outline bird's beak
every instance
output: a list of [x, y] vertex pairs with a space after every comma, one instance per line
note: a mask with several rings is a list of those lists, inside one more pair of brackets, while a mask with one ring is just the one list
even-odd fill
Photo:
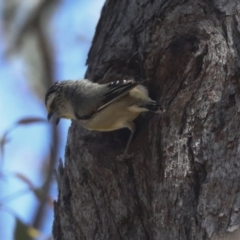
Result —
[[[53, 114], [52, 112], [49, 112], [47, 117], [48, 121], [52, 118]], [[56, 123], [55, 121], [56, 125], [58, 125], [58, 124], [60, 120], [61, 119], [57, 117], [56, 119]]]
[[47, 117], [48, 121], [50, 120], [53, 114], [52, 112], [49, 112]]
[[57, 117], [56, 121], [56, 125], [58, 125], [58, 124], [60, 120], [61, 119]]

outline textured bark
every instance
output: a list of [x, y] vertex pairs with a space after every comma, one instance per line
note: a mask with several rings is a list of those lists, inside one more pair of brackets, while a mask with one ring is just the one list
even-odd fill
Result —
[[129, 150], [135, 155], [132, 159], [124, 162], [117, 162], [115, 157], [123, 151], [129, 134], [128, 129], [110, 133], [89, 132], [74, 122], [70, 128], [66, 150], [65, 168], [59, 167], [58, 181], [59, 185], [59, 197], [55, 205], [55, 219], [53, 229], [54, 239], [116, 239], [159, 239], [163, 240], [174, 239], [202, 239], [232, 239], [240, 223], [240, 139], [239, 113], [240, 109], [240, 87], [239, 83], [240, 67], [240, 1], [222, 0], [202, 1], [198, 0], [186, 1], [172, 0], [162, 1], [158, 0], [144, 1], [108, 0], [104, 6], [88, 58], [88, 68], [86, 76], [93, 81], [102, 82], [133, 77], [139, 80], [146, 79], [151, 97], [159, 101], [167, 110], [163, 116], [149, 113], [137, 119], [137, 132]]

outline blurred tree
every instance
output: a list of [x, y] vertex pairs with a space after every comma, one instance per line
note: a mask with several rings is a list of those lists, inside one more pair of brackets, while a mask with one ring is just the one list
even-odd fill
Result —
[[[240, 128], [239, 121], [240, 87], [239, 83], [240, 63], [240, 3], [234, 0], [190, 1], [178, 1], [174, 0], [164, 1], [122, 1], [110, 0], [105, 3], [88, 58], [88, 68], [86, 77], [94, 81], [107, 81], [131, 77], [148, 79], [147, 84], [152, 96], [165, 106], [166, 114], [162, 117], [150, 114], [137, 120], [138, 131], [130, 148], [134, 155], [133, 159], [123, 162], [117, 162], [116, 157], [124, 148], [128, 132], [123, 130], [116, 133], [91, 133], [73, 122], [70, 129], [66, 151], [66, 163], [64, 169], [61, 163], [58, 170], [59, 197], [55, 205], [55, 217], [53, 232], [55, 239], [164, 239], [222, 239], [237, 239], [237, 232], [240, 222], [240, 171], [239, 150]], [[142, 66], [140, 72], [137, 64]]]
[[53, 77], [54, 72], [53, 69], [53, 51], [49, 39], [45, 36], [47, 35], [48, 25], [52, 15], [59, 1], [60, 0], [44, 0], [40, 1], [36, 0], [31, 1], [25, 0], [21, 1], [15, 0], [3, 1], [3, 9], [2, 9], [4, 28], [4, 36], [6, 43], [6, 55], [16, 54], [18, 50], [26, 63], [26, 79], [36, 95], [43, 99], [46, 91], [52, 84], [54, 80]]
[[[43, 101], [46, 90], [54, 83], [54, 68], [53, 59], [54, 57], [49, 38], [47, 35], [48, 25], [53, 12], [59, 1], [57, 0], [27, 1], [10, 0], [2, 2], [2, 9], [1, 9], [4, 34], [2, 37], [5, 41], [5, 47], [4, 51], [5, 57], [11, 57], [14, 55], [18, 55], [22, 57], [22, 60], [25, 64], [25, 80], [27, 80], [34, 93]], [[51, 201], [49, 195], [53, 181], [53, 171], [55, 167], [59, 148], [59, 134], [57, 128], [53, 126], [51, 136], [52, 150], [45, 162], [46, 167], [44, 168], [43, 185], [39, 188], [34, 188], [31, 183], [24, 180], [37, 197], [39, 201], [33, 217], [32, 228], [21, 222], [21, 220], [16, 218], [15, 234], [14, 239], [23, 239], [28, 235], [29, 239], [34, 235], [27, 230], [30, 229], [41, 229], [45, 220], [46, 211], [46, 207]], [[26, 125], [43, 121], [45, 120], [34, 117], [26, 117], [16, 122], [13, 127], [14, 128], [20, 125]], [[3, 135], [1, 142], [1, 152], [3, 152], [3, 147], [7, 141], [4, 141], [12, 128], [11, 128]], [[16, 175], [19, 179], [23, 180], [25, 176]]]

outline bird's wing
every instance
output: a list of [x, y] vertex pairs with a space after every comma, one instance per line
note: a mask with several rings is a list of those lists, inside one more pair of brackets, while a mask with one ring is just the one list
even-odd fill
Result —
[[139, 84], [133, 80], [117, 80], [119, 81], [114, 81], [107, 84], [107, 91], [104, 95], [104, 99], [103, 97], [102, 102], [103, 103], [97, 110], [97, 112], [101, 111], [102, 109], [106, 107], [113, 102], [119, 99], [128, 93], [128, 92]]

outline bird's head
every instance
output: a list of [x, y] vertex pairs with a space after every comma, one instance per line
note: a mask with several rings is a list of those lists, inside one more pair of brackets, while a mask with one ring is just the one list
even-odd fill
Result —
[[68, 102], [67, 93], [68, 89], [67, 84], [68, 86], [69, 81], [61, 81], [54, 83], [54, 85], [49, 88], [45, 96], [45, 103], [48, 113], [48, 120], [50, 120], [53, 115], [56, 115], [56, 124], [58, 124], [60, 120], [60, 118], [71, 118], [71, 116], [69, 116]]

